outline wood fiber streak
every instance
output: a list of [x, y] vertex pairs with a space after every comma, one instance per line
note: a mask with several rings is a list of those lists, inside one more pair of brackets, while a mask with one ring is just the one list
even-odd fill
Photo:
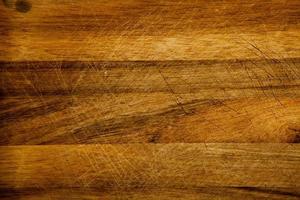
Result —
[[107, 0], [0, 0], [0, 199], [8, 200], [91, 199], [96, 200], [117, 199], [141, 199], [228, 200], [237, 199], [252, 200], [287, 199], [300, 200], [300, 124], [300, 0]]
[[[169, 198], [183, 190], [183, 196], [189, 199], [199, 196], [203, 193], [204, 197], [219, 197], [220, 193], [225, 193], [225, 197], [238, 197], [242, 195], [251, 197], [288, 197], [292, 199], [298, 197], [300, 169], [299, 164], [299, 145], [276, 144], [165, 144], [155, 145], [147, 144], [133, 144], [131, 145], [56, 145], [0, 147], [0, 175], [1, 179], [0, 184], [4, 194], [9, 192], [41, 196], [61, 195], [64, 190], [75, 190], [74, 195], [78, 194], [84, 196], [86, 191], [92, 198], [94, 193], [104, 195], [108, 193], [114, 197], [116, 189], [126, 196], [154, 198], [151, 192], [157, 190], [159, 195]], [[46, 193], [39, 194], [39, 189], [43, 191], [46, 187]], [[211, 188], [206, 190], [205, 186]]]

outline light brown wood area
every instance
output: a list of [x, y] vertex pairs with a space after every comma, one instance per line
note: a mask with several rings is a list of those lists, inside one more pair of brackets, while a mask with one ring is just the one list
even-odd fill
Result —
[[141, 0], [1, 0], [0, 5], [0, 199], [176, 199], [300, 199], [300, 2], [296, 0], [253, 0], [249, 1], [217, 0], [212, 1], [196, 0], [176, 1], [166, 0], [155, 1]]
[[43, 0], [39, 1], [29, 0], [22, 4], [15, 5], [15, 1], [25, 2], [25, 0], [1, 0], [6, 2], [6, 6], [1, 6], [0, 10], [2, 39], [0, 43], [1, 59], [17, 61], [32, 60], [44, 61], [49, 60], [135, 60], [165, 60], [234, 59], [257, 58], [257, 52], [253, 52], [253, 47], [272, 58], [292, 58], [299, 57], [299, 0], [277, 0], [271, 1], [265, 0], [237, 1], [229, 0], [223, 1], [188, 0], [184, 1], [172, 0], [155, 1], [141, 0], [89, 0], [85, 1], [73, 0]]
[[[240, 198], [244, 196], [256, 198], [299, 198], [299, 191], [295, 188], [299, 187], [299, 150], [298, 145], [278, 144], [213, 144], [169, 144], [89, 145], [16, 146], [0, 148], [1, 158], [0, 174], [2, 178], [0, 183], [4, 194], [10, 197], [9, 193], [16, 190], [18, 194], [31, 194], [30, 198], [43, 196], [52, 197], [66, 198], [68, 193], [72, 193], [77, 198], [83, 198], [85, 194], [96, 199], [114, 198], [120, 195], [120, 198], [130, 197], [138, 199], [144, 197], [151, 199], [176, 197], [184, 199], [209, 198], [219, 198], [223, 196], [229, 198]], [[37, 188], [46, 192], [46, 194], [40, 193]], [[65, 194], [63, 188], [67, 188]], [[87, 191], [81, 189], [87, 187]], [[122, 194], [114, 194], [118, 191]]]

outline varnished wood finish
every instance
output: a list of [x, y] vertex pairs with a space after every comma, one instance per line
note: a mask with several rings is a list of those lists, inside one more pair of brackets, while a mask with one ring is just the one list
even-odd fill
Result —
[[91, 1], [69, 0], [2, 0], [0, 6], [0, 199], [246, 199], [300, 199], [300, 62], [300, 2], [296, 0], [207, 1], [201, 0], [172, 1], [124, 0], [95, 0]]

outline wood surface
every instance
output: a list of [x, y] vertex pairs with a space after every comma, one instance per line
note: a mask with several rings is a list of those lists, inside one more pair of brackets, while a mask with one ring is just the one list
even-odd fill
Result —
[[154, 0], [1, 0], [0, 8], [0, 199], [247, 199], [300, 199], [300, 1], [296, 0], [207, 0]]
[[78, 199], [88, 194], [92, 198], [115, 198], [120, 195], [121, 200], [127, 196], [138, 199], [143, 198], [156, 199], [163, 198], [200, 199], [225, 197], [229, 198], [240, 198], [244, 196], [249, 199], [254, 198], [284, 198], [297, 199], [300, 194], [298, 189], [300, 176], [299, 169], [299, 147], [294, 144], [220, 144], [214, 143], [201, 144], [127, 144], [120, 145], [114, 144], [96, 145], [63, 145], [19, 146], [1, 147], [0, 174], [2, 178], [0, 183], [4, 196], [11, 197], [13, 192], [30, 195], [29, 197], [56, 197], [65, 198], [70, 191]]

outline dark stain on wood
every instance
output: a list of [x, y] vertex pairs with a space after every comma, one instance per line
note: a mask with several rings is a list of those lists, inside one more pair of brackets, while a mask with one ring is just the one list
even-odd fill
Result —
[[16, 8], [17, 11], [19, 12], [26, 13], [30, 11], [32, 6], [31, 3], [25, 0], [17, 0], [15, 4]]
[[294, 137], [292, 139], [292, 143], [300, 143], [300, 129], [294, 128], [289, 128], [289, 130], [293, 132]]
[[160, 133], [154, 133], [149, 135], [149, 141], [148, 139], [149, 143], [158, 143], [160, 138]]
[[259, 193], [274, 194], [276, 196], [280, 196], [288, 198], [295, 197], [300, 198], [300, 193], [297, 191], [286, 191], [274, 188], [264, 188], [248, 187], [236, 187], [236, 189], [250, 191], [250, 192]]

